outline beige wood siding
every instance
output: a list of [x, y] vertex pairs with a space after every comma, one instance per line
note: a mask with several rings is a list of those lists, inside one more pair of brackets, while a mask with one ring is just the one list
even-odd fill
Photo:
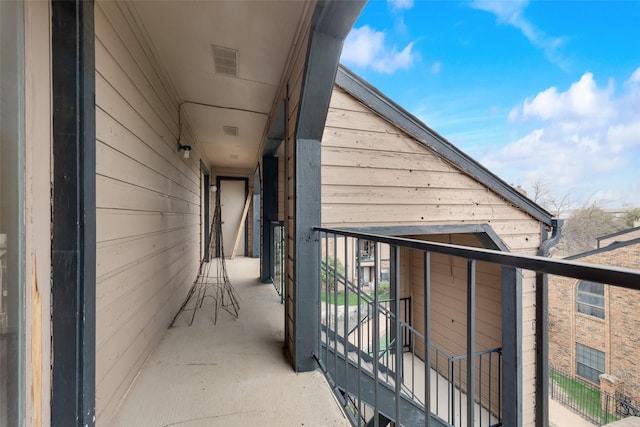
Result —
[[200, 248], [200, 186], [199, 149], [186, 130], [183, 140], [194, 147], [190, 159], [185, 159], [176, 151], [178, 108], [177, 98], [156, 63], [153, 54], [124, 3], [98, 2], [95, 9], [96, 90], [97, 246], [96, 409], [98, 425], [107, 425], [142, 365], [161, 339], [197, 274]]
[[[524, 212], [372, 111], [337, 86], [333, 93], [323, 139], [322, 154], [322, 222], [324, 226], [335, 227], [431, 225], [452, 224], [489, 224], [512, 252], [535, 256], [541, 241], [541, 223]], [[525, 272], [523, 276], [523, 414], [525, 427], [534, 424], [535, 380], [535, 299], [535, 273]]]

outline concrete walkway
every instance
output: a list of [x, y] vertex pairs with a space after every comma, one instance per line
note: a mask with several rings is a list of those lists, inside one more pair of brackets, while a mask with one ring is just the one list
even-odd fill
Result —
[[276, 426], [350, 426], [323, 375], [319, 372], [295, 374], [282, 353], [283, 343], [284, 308], [272, 285], [262, 284], [257, 280], [259, 265], [257, 259], [238, 258], [227, 262], [229, 277], [240, 298], [240, 318], [235, 320], [223, 310], [219, 314], [217, 324], [213, 325], [213, 313], [211, 299], [206, 299], [203, 308], [198, 311], [193, 326], [186, 326], [189, 315], [182, 315], [175, 327], [170, 329], [141, 372], [111, 425], [115, 427], [135, 427]]
[[549, 399], [549, 417], [550, 427], [592, 427], [596, 425], [591, 423], [560, 403], [552, 399]]

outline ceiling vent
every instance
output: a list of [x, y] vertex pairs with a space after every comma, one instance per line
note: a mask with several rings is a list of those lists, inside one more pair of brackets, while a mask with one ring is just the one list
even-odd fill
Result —
[[223, 126], [223, 131], [224, 135], [237, 137], [239, 134], [239, 128], [234, 126]]
[[237, 77], [238, 75], [237, 61], [237, 57], [238, 51], [235, 50], [217, 46], [212, 46], [213, 50], [213, 54], [215, 67], [215, 73], [220, 74]]
[[238, 160], [239, 158], [240, 157], [236, 154], [231, 154], [230, 157], [231, 160]]

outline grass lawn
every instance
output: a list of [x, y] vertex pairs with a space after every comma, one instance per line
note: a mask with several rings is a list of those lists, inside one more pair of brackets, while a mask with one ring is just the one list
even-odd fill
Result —
[[[358, 303], [358, 295], [350, 293], [348, 297], [348, 306], [356, 306]], [[344, 293], [337, 293], [337, 305], [344, 305], [345, 301], [345, 297]], [[334, 305], [334, 299], [336, 299], [333, 293], [329, 293], [329, 303]], [[326, 294], [323, 292], [321, 295], [321, 301], [326, 303]], [[362, 299], [361, 298], [363, 304], [367, 300]]]
[[[551, 371], [550, 374], [551, 378], [555, 383], [567, 396], [579, 410], [584, 411], [591, 417], [602, 422], [608, 421], [609, 422], [617, 421], [619, 419], [610, 413], [615, 411], [615, 406], [611, 407], [608, 416], [601, 406], [601, 396], [600, 391], [589, 387], [581, 383], [563, 375], [559, 372]], [[612, 399], [610, 405], [616, 405]]]

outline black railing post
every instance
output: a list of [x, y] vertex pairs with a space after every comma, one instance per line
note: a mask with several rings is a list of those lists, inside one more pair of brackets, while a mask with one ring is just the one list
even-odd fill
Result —
[[[430, 253], [425, 251], [424, 256], [424, 342], [424, 354], [425, 368], [425, 400], [424, 404], [425, 410], [425, 423], [426, 427], [431, 426], [431, 377], [430, 373], [431, 369], [431, 297], [430, 257]], [[436, 382], [439, 381], [437, 377], [439, 374], [436, 368]]]
[[450, 359], [450, 366], [451, 378], [450, 383], [451, 405], [451, 416], [450, 423], [455, 426], [455, 388], [456, 390], [455, 383], [455, 361], [452, 359]]
[[467, 281], [467, 426], [473, 426], [474, 424], [475, 376], [475, 365], [474, 361], [475, 343], [475, 322], [476, 276], [476, 264], [475, 260], [468, 260]]
[[548, 427], [548, 391], [549, 381], [548, 358], [548, 295], [547, 274], [537, 272], [536, 275], [536, 427]]
[[[374, 427], [379, 427], [379, 417], [378, 404], [379, 400], [378, 391], [378, 385], [379, 381], [378, 374], [378, 363], [380, 339], [379, 320], [379, 303], [378, 286], [377, 275], [374, 275], [374, 289], [373, 287], [374, 299], [373, 308], [374, 320], [373, 331], [374, 329], [373, 346], [373, 363], [374, 385]], [[379, 258], [377, 243], [374, 247], [374, 265], [377, 269], [377, 262]]]
[[[403, 369], [403, 350], [402, 335], [400, 317], [401, 313], [400, 296], [401, 291], [400, 274], [400, 248], [396, 246], [391, 246], [391, 255], [394, 267], [393, 274], [393, 280], [389, 288], [394, 290], [392, 295], [394, 311], [392, 315], [395, 315], [394, 320], [391, 326], [395, 336], [395, 407], [396, 417], [395, 424], [401, 426], [400, 410], [401, 388], [403, 379], [402, 375]], [[376, 274], [377, 277], [377, 269]]]

